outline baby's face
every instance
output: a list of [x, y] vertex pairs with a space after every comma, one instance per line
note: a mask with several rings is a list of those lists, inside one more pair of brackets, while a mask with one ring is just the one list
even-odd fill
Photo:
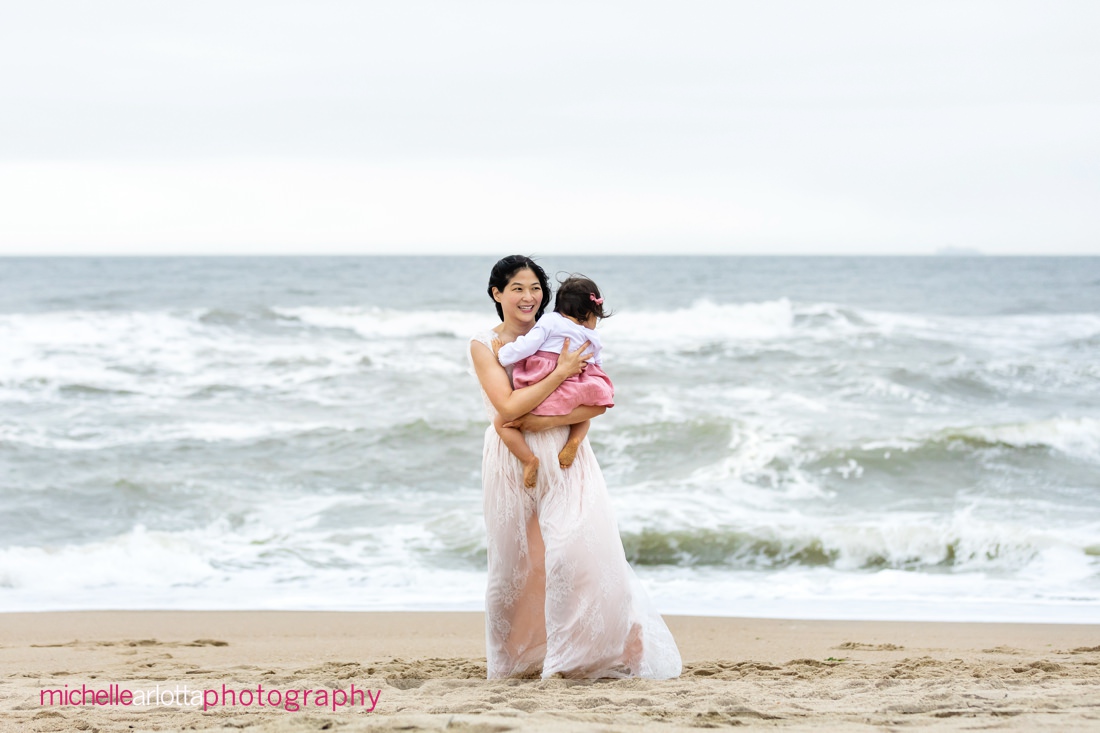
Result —
[[598, 320], [597, 316], [594, 314], [589, 314], [588, 318], [584, 321], [582, 325], [589, 329], [593, 329], [596, 327]]

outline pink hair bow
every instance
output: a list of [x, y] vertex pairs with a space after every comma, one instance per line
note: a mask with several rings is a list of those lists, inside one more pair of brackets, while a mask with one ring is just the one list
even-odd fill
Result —
[[602, 305], [604, 301], [603, 297], [599, 298], [593, 293], [590, 293], [590, 299], [598, 305]]

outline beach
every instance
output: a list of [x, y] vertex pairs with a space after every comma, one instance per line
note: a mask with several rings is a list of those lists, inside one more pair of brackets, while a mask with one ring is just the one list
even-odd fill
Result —
[[11, 112], [0, 124], [0, 733], [228, 731], [670, 732], [731, 728], [758, 731], [1100, 731], [1100, 216], [1100, 83], [1100, 2], [564, 2], [60, 2], [11, 4], [0, 25], [0, 89]]
[[[480, 462], [488, 418], [467, 358], [469, 336], [497, 322], [482, 285], [493, 258], [251, 258], [9, 259], [0, 270], [0, 688], [0, 731], [345, 730], [693, 730], [710, 727], [787, 730], [1100, 730], [1100, 371], [1100, 315], [1094, 311], [1100, 258], [546, 258], [548, 272], [583, 272], [596, 281], [616, 314], [601, 326], [617, 405], [593, 424], [589, 438], [604, 475], [627, 557], [685, 657], [682, 677], [665, 681], [486, 680], [483, 615], [488, 559]], [[456, 283], [410, 299], [425, 282]]]
[[[730, 727], [776, 730], [1024, 730], [1094, 731], [1100, 728], [1100, 625], [826, 621], [671, 616], [666, 619], [684, 655], [684, 672], [677, 680], [485, 680], [483, 614], [470, 612], [88, 611], [3, 614], [0, 618], [0, 731], [344, 730], [348, 731], [679, 730]], [[99, 695], [100, 705], [63, 705], [62, 694], [75, 690], [88, 701]]]

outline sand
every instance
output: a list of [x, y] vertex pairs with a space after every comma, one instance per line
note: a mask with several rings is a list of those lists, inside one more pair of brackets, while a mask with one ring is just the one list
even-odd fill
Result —
[[[339, 731], [670, 731], [728, 727], [790, 731], [939, 730], [1100, 731], [1100, 625], [969, 624], [805, 621], [688, 617], [667, 618], [685, 659], [684, 675], [671, 681], [484, 680], [483, 617], [475, 613], [175, 612], [0, 613], [0, 731]], [[131, 706], [44, 704], [43, 690], [77, 691], [83, 686], [98, 690], [103, 703], [121, 699], [123, 689], [134, 695]], [[223, 689], [239, 695], [236, 705], [217, 705]], [[214, 694], [209, 710], [202, 710], [203, 694]], [[332, 709], [354, 687], [356, 698]], [[303, 690], [312, 691], [304, 707]]]

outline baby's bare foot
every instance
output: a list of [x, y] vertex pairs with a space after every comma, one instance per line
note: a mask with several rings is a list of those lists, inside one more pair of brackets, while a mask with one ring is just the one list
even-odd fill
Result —
[[563, 469], [570, 467], [574, 461], [579, 447], [579, 441], [567, 441], [565, 445], [558, 455], [560, 467]]
[[532, 457], [530, 461], [524, 464], [523, 477], [524, 475], [524, 486], [527, 488], [531, 488], [535, 487], [537, 480], [537, 476], [539, 465], [539, 459], [536, 457]]

